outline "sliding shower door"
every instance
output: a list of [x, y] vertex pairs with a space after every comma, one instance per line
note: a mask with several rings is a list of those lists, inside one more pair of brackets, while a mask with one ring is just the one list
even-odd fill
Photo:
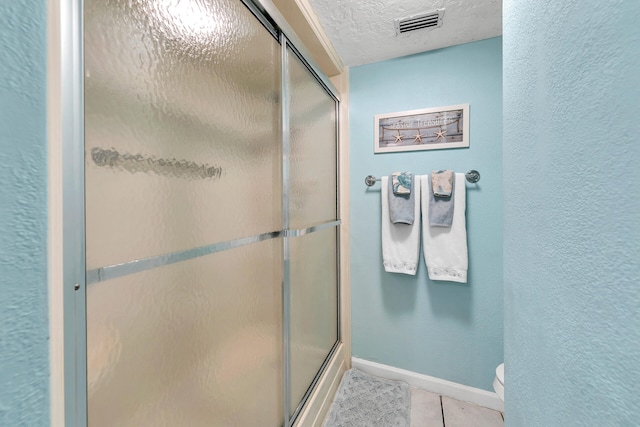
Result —
[[84, 0], [84, 57], [86, 248], [86, 313], [87, 417], [89, 426], [291, 426], [312, 389], [338, 340], [338, 255], [336, 99], [276, 26], [255, 7], [238, 0]]
[[281, 126], [281, 52], [279, 42], [240, 1], [85, 0], [85, 92], [88, 421], [90, 426], [275, 426], [283, 424], [282, 282], [283, 278]]
[[289, 242], [290, 272], [290, 344], [291, 396], [290, 413], [294, 414], [303, 402], [305, 396], [338, 338], [337, 249], [337, 185], [336, 102], [313, 75], [303, 62], [291, 49], [287, 49], [287, 89], [289, 94], [290, 164], [289, 220], [291, 229], [296, 230]]

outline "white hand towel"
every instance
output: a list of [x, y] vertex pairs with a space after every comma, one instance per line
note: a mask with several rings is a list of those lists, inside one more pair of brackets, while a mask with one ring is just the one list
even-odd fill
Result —
[[468, 261], [465, 212], [466, 208], [466, 196], [465, 175], [461, 173], [455, 173], [454, 211], [452, 223], [450, 228], [438, 227], [430, 227], [429, 222], [429, 194], [430, 188], [427, 174], [420, 177], [422, 194], [421, 198], [423, 233], [423, 252], [430, 280], [450, 281], [463, 283], [467, 282]]
[[420, 239], [420, 205], [421, 183], [419, 179], [414, 179], [414, 185], [413, 192], [415, 196], [414, 211], [414, 221], [412, 225], [400, 223], [395, 224], [390, 221], [389, 212], [389, 177], [383, 176], [381, 182], [381, 204], [382, 218], [381, 229], [383, 262], [385, 271], [395, 273], [402, 273], [412, 275], [416, 274], [419, 257]]

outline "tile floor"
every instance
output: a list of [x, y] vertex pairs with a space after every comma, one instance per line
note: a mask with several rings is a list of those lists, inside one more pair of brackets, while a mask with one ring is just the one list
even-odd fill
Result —
[[479, 406], [469, 403], [456, 400], [451, 398], [411, 387], [411, 427], [500, 427], [504, 426], [503, 415], [501, 412]]

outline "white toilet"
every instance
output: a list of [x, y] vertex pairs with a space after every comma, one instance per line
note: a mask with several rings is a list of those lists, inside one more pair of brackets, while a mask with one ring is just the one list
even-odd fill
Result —
[[497, 395], [504, 401], [504, 362], [496, 368], [496, 374], [495, 378], [493, 382], [493, 387]]

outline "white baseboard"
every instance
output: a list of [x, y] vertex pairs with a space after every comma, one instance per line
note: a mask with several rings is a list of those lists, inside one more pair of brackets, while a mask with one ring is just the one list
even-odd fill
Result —
[[500, 399], [496, 393], [464, 385], [434, 377], [362, 359], [353, 357], [352, 360], [352, 367], [356, 368], [366, 373], [384, 378], [403, 381], [414, 387], [463, 401], [468, 402], [491, 409], [500, 411], [504, 411], [504, 402]]

